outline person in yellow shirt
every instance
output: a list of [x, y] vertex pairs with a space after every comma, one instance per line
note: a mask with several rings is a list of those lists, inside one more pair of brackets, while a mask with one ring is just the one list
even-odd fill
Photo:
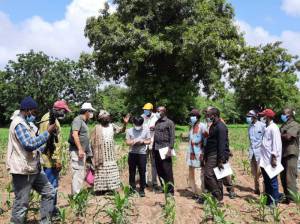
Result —
[[56, 114], [55, 125], [56, 123], [57, 130], [52, 139], [52, 141], [50, 136], [43, 152], [42, 157], [42, 163], [43, 169], [49, 181], [56, 191], [53, 214], [51, 215], [55, 216], [58, 214], [58, 210], [56, 206], [57, 202], [57, 192], [59, 176], [59, 172], [61, 171], [62, 166], [61, 162], [62, 152], [62, 141], [61, 128], [59, 120], [63, 119], [66, 113], [71, 112], [66, 102], [62, 100], [54, 102], [53, 108], [51, 112], [46, 113], [42, 118], [40, 122], [39, 132], [45, 131], [48, 127], [51, 119], [50, 117], [50, 113]]

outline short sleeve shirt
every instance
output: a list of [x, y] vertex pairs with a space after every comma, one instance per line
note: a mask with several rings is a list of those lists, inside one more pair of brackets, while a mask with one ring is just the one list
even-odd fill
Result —
[[[145, 128], [140, 129], [142, 130], [136, 130], [135, 128], [131, 128], [127, 130], [126, 135], [126, 140], [144, 140], [151, 139], [151, 137], [149, 129]], [[146, 145], [144, 144], [142, 145], [134, 145], [130, 147], [130, 153], [141, 154], [146, 154]]]
[[[73, 121], [71, 126], [71, 130], [73, 131], [77, 131], [79, 132], [79, 136], [80, 142], [82, 146], [85, 150], [85, 151], [89, 151], [89, 131], [88, 127], [86, 123], [83, 119], [81, 115], [78, 115]], [[75, 146], [70, 145], [70, 150], [72, 151], [77, 150], [77, 147]]]

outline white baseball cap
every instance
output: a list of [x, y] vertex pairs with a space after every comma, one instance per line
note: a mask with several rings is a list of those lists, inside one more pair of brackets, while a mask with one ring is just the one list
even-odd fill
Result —
[[86, 102], [82, 104], [81, 109], [82, 110], [88, 110], [95, 111], [97, 110], [93, 108], [91, 104], [92, 103], [88, 103]]

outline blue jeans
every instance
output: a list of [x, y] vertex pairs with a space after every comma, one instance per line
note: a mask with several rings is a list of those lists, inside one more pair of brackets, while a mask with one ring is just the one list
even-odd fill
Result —
[[276, 176], [271, 179], [270, 178], [266, 172], [262, 167], [261, 169], [264, 181], [265, 189], [265, 193], [266, 193], [268, 198], [267, 203], [267, 205], [273, 204], [273, 199], [275, 203], [276, 204], [277, 204], [279, 200], [280, 195], [279, 192], [279, 188], [277, 176]]
[[32, 189], [38, 192], [41, 196], [40, 215], [41, 219], [40, 223], [51, 223], [51, 218], [53, 210], [53, 203], [55, 192], [52, 186], [49, 182], [45, 174], [43, 173], [37, 173], [39, 174], [24, 175], [16, 174], [12, 174], [12, 178], [13, 188], [15, 196], [12, 212], [11, 223], [17, 224], [21, 224], [25, 223], [25, 218], [29, 205], [30, 193]]
[[[59, 173], [56, 168], [44, 168], [44, 171], [50, 183], [53, 187], [55, 191], [54, 206], [54, 210], [55, 210], [56, 210], [57, 200], [57, 191], [58, 187]], [[53, 211], [55, 212], [56, 212], [56, 211]]]

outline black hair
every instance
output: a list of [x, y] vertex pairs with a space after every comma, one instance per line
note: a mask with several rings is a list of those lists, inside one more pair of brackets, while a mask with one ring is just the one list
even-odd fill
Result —
[[89, 110], [83, 109], [81, 109], [79, 113], [81, 115], [87, 113], [85, 112], [89, 112]]
[[212, 108], [209, 110], [210, 114], [214, 115], [219, 118], [220, 117], [220, 113], [219, 109], [215, 108]]
[[142, 126], [143, 122], [144, 122], [144, 118], [140, 116], [136, 116], [134, 117], [133, 118], [133, 124], [137, 126]]

